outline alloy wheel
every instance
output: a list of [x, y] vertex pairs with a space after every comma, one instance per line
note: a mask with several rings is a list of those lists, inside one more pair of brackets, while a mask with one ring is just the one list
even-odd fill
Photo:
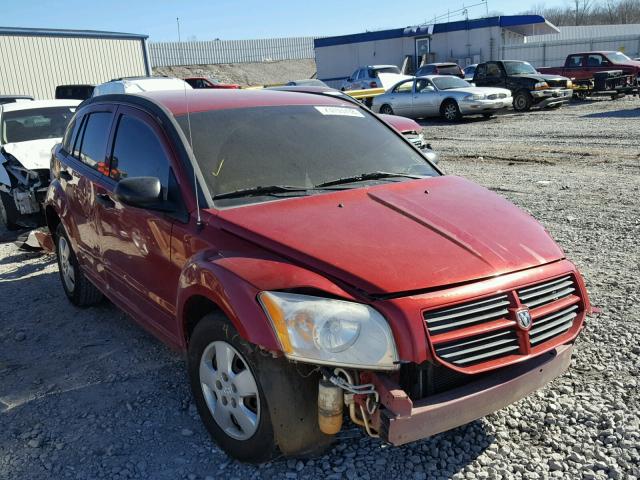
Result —
[[246, 440], [253, 436], [258, 429], [260, 418], [260, 399], [256, 381], [247, 363], [239, 352], [231, 345], [222, 341], [216, 341], [209, 344], [205, 349], [201, 357], [199, 370], [200, 382], [205, 401], [217, 425], [228, 435], [237, 440]]
[[69, 292], [73, 292], [75, 287], [75, 272], [70, 260], [71, 250], [68, 241], [64, 236], [60, 236], [58, 243], [59, 266], [60, 266], [62, 277]]

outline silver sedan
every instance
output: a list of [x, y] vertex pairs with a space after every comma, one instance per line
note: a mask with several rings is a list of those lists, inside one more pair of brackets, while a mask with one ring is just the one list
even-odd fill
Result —
[[512, 103], [511, 93], [508, 89], [483, 87], [476, 87], [458, 77], [435, 75], [401, 80], [383, 94], [373, 98], [371, 107], [373, 111], [385, 114], [392, 114], [415, 118], [440, 116], [449, 121], [456, 121], [466, 115], [482, 115], [489, 117], [498, 111], [509, 107]]

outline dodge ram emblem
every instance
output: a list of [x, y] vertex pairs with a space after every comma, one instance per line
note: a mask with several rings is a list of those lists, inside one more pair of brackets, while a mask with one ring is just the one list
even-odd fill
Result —
[[516, 312], [517, 322], [518, 325], [521, 329], [526, 330], [531, 326], [532, 322], [532, 320], [531, 315], [528, 309], [524, 310], [521, 310]]

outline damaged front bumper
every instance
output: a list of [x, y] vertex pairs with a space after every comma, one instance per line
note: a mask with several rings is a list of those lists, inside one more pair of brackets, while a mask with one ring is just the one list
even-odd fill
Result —
[[371, 381], [379, 394], [380, 406], [371, 418], [371, 425], [379, 434], [380, 438], [394, 445], [401, 445], [431, 436], [471, 422], [498, 410], [522, 398], [543, 386], [566, 371], [570, 364], [573, 345], [562, 345], [544, 354], [524, 362], [508, 367], [460, 387], [413, 402], [402, 388], [387, 376], [380, 374], [372, 374]]

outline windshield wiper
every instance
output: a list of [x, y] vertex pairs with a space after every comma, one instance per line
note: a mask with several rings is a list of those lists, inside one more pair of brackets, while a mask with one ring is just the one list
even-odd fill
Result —
[[233, 191], [217, 194], [213, 196], [213, 199], [236, 198], [250, 196], [273, 195], [281, 193], [298, 192], [298, 193], [307, 192], [310, 188], [284, 185], [273, 185], [269, 186], [259, 186], [241, 189]]
[[330, 186], [350, 183], [354, 183], [362, 181], [398, 177], [402, 177], [416, 179], [423, 178], [423, 176], [403, 173], [398, 173], [377, 171], [377, 172], [366, 173], [337, 179], [329, 181], [316, 185], [315, 188], [321, 188]]

